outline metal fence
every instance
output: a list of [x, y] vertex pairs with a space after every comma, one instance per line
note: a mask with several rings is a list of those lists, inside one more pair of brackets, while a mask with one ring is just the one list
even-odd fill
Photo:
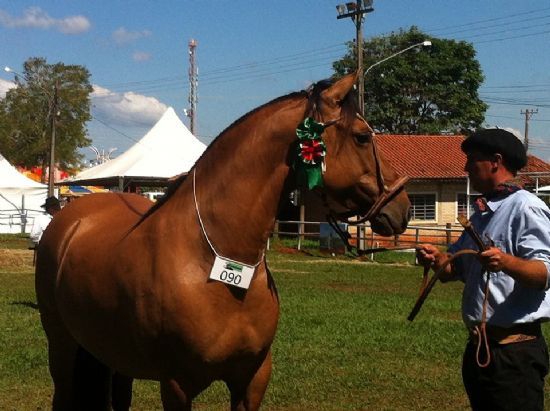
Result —
[[0, 233], [9, 233], [13, 234], [20, 233], [28, 233], [32, 226], [35, 217], [37, 213], [42, 213], [40, 211], [14, 209], [12, 210], [0, 210]]

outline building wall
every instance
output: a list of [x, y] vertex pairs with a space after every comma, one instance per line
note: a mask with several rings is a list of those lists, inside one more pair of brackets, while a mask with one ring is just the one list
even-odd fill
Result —
[[449, 223], [456, 226], [457, 208], [457, 193], [466, 193], [466, 187], [465, 183], [438, 181], [437, 180], [426, 182], [412, 182], [407, 185], [406, 189], [409, 194], [436, 194], [436, 220], [412, 220], [410, 225], [433, 226], [440, 226]]

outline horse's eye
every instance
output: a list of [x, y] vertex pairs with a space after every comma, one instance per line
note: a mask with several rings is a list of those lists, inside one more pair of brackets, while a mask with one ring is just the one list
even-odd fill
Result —
[[372, 138], [372, 134], [370, 133], [364, 133], [360, 134], [355, 134], [354, 136], [356, 140], [359, 144], [366, 144], [370, 142]]

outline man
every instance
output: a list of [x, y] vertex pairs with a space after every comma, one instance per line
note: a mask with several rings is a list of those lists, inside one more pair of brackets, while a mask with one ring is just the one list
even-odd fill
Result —
[[[550, 320], [550, 292], [548, 292], [550, 272], [550, 211], [542, 200], [513, 183], [517, 172], [527, 164], [527, 156], [523, 144], [511, 133], [502, 129], [484, 129], [464, 140], [461, 147], [467, 157], [465, 168], [474, 189], [483, 194], [484, 198], [476, 201], [476, 210], [471, 219], [471, 223], [486, 245], [485, 251], [457, 257], [441, 274], [441, 281], [460, 279], [465, 283], [462, 300], [462, 316], [471, 334], [464, 353], [462, 370], [463, 380], [473, 410], [543, 410], [544, 381], [549, 365], [547, 346], [541, 331], [541, 322]], [[449, 254], [441, 252], [433, 245], [426, 244], [419, 247], [417, 253], [420, 263], [429, 264], [437, 271], [450, 255], [462, 249], [479, 249], [467, 233], [463, 233], [457, 242], [450, 247]]]
[[41, 208], [44, 208], [46, 212], [36, 217], [35, 217], [31, 231], [30, 235], [30, 239], [32, 243], [32, 248], [36, 248], [42, 236], [43, 232], [46, 228], [55, 214], [61, 210], [60, 202], [55, 196], [51, 196], [46, 199], [45, 203], [41, 205]]

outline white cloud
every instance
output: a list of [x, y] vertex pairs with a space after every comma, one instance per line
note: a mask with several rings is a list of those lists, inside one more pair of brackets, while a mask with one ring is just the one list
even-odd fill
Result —
[[133, 60], [139, 62], [147, 61], [151, 59], [151, 54], [146, 52], [143, 52], [137, 51], [133, 53]]
[[15, 83], [11, 81], [7, 81], [2, 79], [0, 79], [0, 98], [4, 98], [6, 94], [7, 91], [12, 88], [16, 87]]
[[152, 126], [157, 122], [168, 107], [163, 103], [154, 98], [130, 92], [120, 93], [114, 92], [94, 84], [94, 91], [91, 96], [93, 105], [93, 112], [100, 120], [115, 126]]
[[34, 28], [46, 30], [50, 29], [54, 29], [65, 34], [77, 34], [88, 31], [91, 26], [90, 21], [82, 15], [70, 16], [63, 18], [57, 19], [50, 16], [39, 7], [31, 7], [23, 11], [22, 17], [14, 17], [5, 11], [0, 9], [0, 25], [9, 28]]
[[141, 38], [151, 36], [152, 32], [148, 30], [136, 31], [130, 31], [123, 27], [121, 27], [113, 32], [112, 37], [116, 44], [121, 45], [127, 44], [135, 41]]

